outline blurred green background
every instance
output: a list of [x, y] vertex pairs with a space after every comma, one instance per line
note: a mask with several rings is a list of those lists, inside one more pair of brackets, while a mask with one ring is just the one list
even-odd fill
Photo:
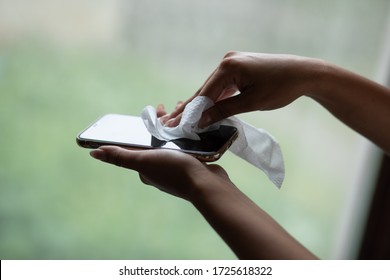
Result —
[[[145, 105], [164, 103], [170, 111], [178, 100], [184, 100], [195, 92], [228, 50], [298, 54], [324, 58], [375, 80], [381, 56], [389, 4], [387, 0], [362, 1], [348, 0], [314, 1], [303, 0], [287, 1], [255, 0], [145, 1], [130, 0], [100, 1], [0, 0], [0, 259], [232, 259], [236, 258], [219, 237], [190, 204], [142, 184], [136, 173], [104, 164], [90, 158], [87, 151], [77, 146], [75, 140], [77, 133], [99, 116], [108, 113], [139, 115]], [[277, 190], [258, 170], [228, 152], [219, 162], [236, 184], [301, 242], [321, 258], [334, 258], [345, 202], [353, 189], [365, 140], [340, 123], [321, 107], [309, 99], [301, 98], [286, 108], [275, 111], [244, 114], [240, 117], [256, 126], [265, 128], [279, 140], [285, 156], [286, 180], [281, 190]]]

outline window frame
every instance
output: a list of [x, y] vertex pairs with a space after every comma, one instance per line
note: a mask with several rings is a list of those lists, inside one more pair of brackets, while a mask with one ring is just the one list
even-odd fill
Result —
[[364, 232], [358, 256], [358, 259], [372, 260], [375, 259], [390, 259], [390, 156], [383, 154], [381, 159], [381, 163], [376, 182], [373, 196], [369, 210], [368, 218], [365, 225]]
[[[367, 218], [365, 222], [361, 240], [357, 256], [358, 259], [385, 259], [390, 260], [390, 155], [380, 152], [378, 160], [378, 167], [375, 182], [373, 186], [372, 195], [367, 214]], [[390, 13], [387, 19], [387, 32], [384, 33], [385, 37], [385, 41], [380, 72], [379, 75], [379, 80], [383, 82], [384, 85], [390, 87]]]

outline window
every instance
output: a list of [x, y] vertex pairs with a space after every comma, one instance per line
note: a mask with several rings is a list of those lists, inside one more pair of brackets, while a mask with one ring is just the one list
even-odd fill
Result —
[[[0, 91], [2, 95], [0, 123], [2, 141], [0, 163], [0, 258], [5, 259], [85, 259], [214, 259], [235, 258], [233, 254], [190, 204], [141, 184], [136, 174], [91, 160], [86, 151], [76, 146], [74, 138], [81, 129], [100, 115], [111, 112], [138, 115], [145, 105], [164, 102], [170, 111], [178, 100], [185, 99], [198, 89], [228, 50], [276, 53], [288, 53], [322, 58], [375, 80], [383, 49], [389, 5], [387, 0], [360, 1], [352, 0], [311, 1], [305, 0], [276, 1], [268, 0], [217, 1], [143, 0], [60, 1], [38, 0], [33, 4], [26, 0], [0, 1]], [[338, 121], [319, 105], [307, 98], [301, 98], [287, 107], [274, 111], [243, 114], [239, 117], [256, 126], [265, 128], [279, 140], [285, 157], [286, 179], [281, 190], [277, 189], [257, 170], [229, 153], [218, 162], [228, 171], [233, 182], [288, 230], [296, 238], [321, 258], [335, 258], [340, 256], [337, 249], [345, 202], [354, 192], [368, 143], [364, 139]]]

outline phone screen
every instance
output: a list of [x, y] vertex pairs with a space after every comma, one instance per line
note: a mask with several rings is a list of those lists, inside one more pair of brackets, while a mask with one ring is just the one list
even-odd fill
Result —
[[209, 155], [222, 152], [227, 149], [237, 136], [237, 128], [229, 126], [221, 126], [216, 130], [198, 134], [201, 140], [194, 140], [182, 138], [170, 141], [162, 141], [152, 136], [148, 131], [143, 121], [140, 117], [126, 115], [110, 114], [102, 117], [78, 135], [77, 141], [80, 146], [88, 148], [96, 148], [103, 145], [116, 145], [126, 147], [145, 149], [158, 148], [164, 148], [178, 150], [203, 155], [201, 154]]

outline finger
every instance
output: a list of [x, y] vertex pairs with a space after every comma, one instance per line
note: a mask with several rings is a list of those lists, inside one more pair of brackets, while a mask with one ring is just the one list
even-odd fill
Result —
[[138, 171], [140, 166], [140, 160], [139, 162], [140, 155], [140, 151], [130, 150], [114, 146], [102, 146], [97, 149], [90, 152], [90, 155], [96, 159], [112, 164], [122, 167]]
[[[225, 112], [222, 108], [219, 112], [218, 108], [214, 108], [214, 112], [211, 112], [211, 119], [207, 122], [212, 122], [209, 124], [211, 124], [235, 114], [235, 112], [229, 113], [231, 112]], [[230, 97], [236, 93], [237, 89], [236, 85], [232, 86], [222, 90], [217, 98], [218, 103]], [[170, 127], [175, 127], [179, 125], [181, 120], [182, 114], [182, 112], [175, 117], [171, 118], [168, 120], [164, 122], [165, 126]], [[208, 125], [203, 126], [202, 126], [201, 122], [199, 128], [203, 128]], [[235, 109], [235, 105], [234, 107], [232, 103], [232, 108]]]
[[169, 119], [173, 119], [175, 118], [184, 111], [185, 106], [193, 100], [196, 96], [197, 95], [193, 95], [193, 96], [189, 98], [189, 99], [184, 102], [180, 102], [180, 104], [177, 104], [175, 108], [169, 115]]
[[175, 127], [179, 125], [182, 117], [182, 113], [181, 113], [174, 118], [170, 119], [169, 120], [165, 122], [165, 126], [168, 127]]
[[170, 114], [170, 118], [173, 119], [175, 118], [183, 112], [186, 105], [191, 102], [194, 98], [200, 95], [200, 93], [205, 85], [213, 76], [217, 70], [219, 68], [217, 68], [213, 70], [213, 72], [209, 76], [201, 87], [196, 91], [194, 95], [193, 95], [188, 99], [184, 102], [182, 102], [181, 106], [177, 106], [174, 111]]
[[207, 81], [204, 85], [199, 93], [200, 96], [205, 96], [209, 97], [212, 101], [216, 102], [220, 99], [221, 95], [223, 95], [231, 89], [236, 88], [231, 70], [231, 68], [223, 65], [227, 64], [221, 64], [219, 67]]
[[175, 107], [175, 110], [179, 109], [183, 106], [184, 102], [182, 101], [178, 101]]
[[[178, 107], [169, 115], [169, 119], [174, 119], [178, 117], [184, 110], [185, 106], [192, 101], [195, 97], [200, 96], [206, 96], [210, 98], [214, 102], [218, 101], [221, 94], [225, 96], [228, 94], [233, 94], [236, 90], [236, 85], [232, 82], [226, 83], [225, 81], [232, 80], [226, 75], [230, 72], [226, 71], [232, 68], [227, 66], [231, 64], [225, 62], [229, 57], [234, 55], [236, 53], [228, 53], [224, 58], [223, 62], [216, 68], [206, 80], [196, 93]], [[180, 116], [178, 122], [177, 120], [173, 123], [178, 124], [180, 121]], [[228, 91], [224, 92], [225, 88]]]
[[165, 116], [163, 117], [165, 118], [160, 119], [165, 126], [169, 127], [173, 127], [177, 126], [180, 122], [182, 114], [187, 103], [187, 102], [191, 102], [187, 100], [186, 103], [185, 103], [181, 101], [177, 102], [175, 109], [172, 113]]
[[165, 125], [165, 124], [169, 119], [169, 115], [158, 116], [157, 114], [157, 116], [159, 119], [161, 123]]
[[161, 117], [165, 115], [167, 115], [167, 113], [163, 104], [159, 104], [156, 108], [157, 117]]
[[243, 112], [250, 111], [250, 106], [248, 106], [246, 100], [245, 95], [241, 94], [224, 99], [216, 103], [210, 108], [203, 113], [201, 118], [199, 121], [198, 125], [200, 128], [204, 128], [212, 124], [232, 116]]

